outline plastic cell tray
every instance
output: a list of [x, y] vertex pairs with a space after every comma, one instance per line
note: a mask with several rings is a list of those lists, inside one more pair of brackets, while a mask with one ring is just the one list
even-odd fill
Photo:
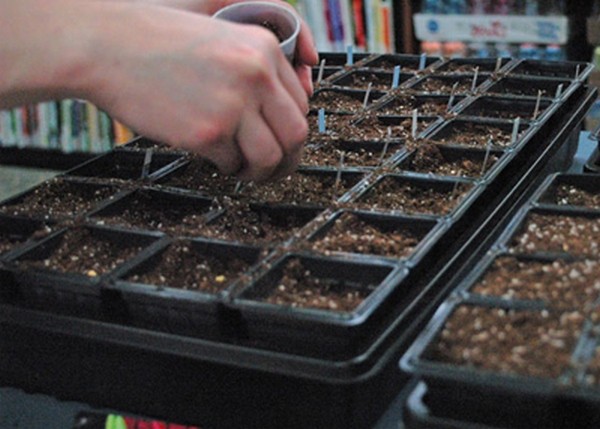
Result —
[[593, 69], [593, 65], [589, 63], [572, 61], [562, 62], [538, 60], [530, 60], [525, 59], [513, 62], [508, 67], [507, 73], [510, 75], [520, 75], [537, 77], [560, 78], [564, 78], [582, 81], [585, 81]]
[[[458, 95], [465, 95], [475, 93], [478, 87], [487, 80], [488, 76], [484, 74], [473, 75], [455, 74], [457, 75], [448, 74], [444, 75], [425, 76], [418, 79], [410, 85], [410, 88], [421, 93], [436, 94], [450, 94], [453, 92]], [[456, 90], [453, 89], [456, 84]]]
[[[311, 98], [311, 110], [318, 110], [323, 108], [326, 113], [338, 113], [353, 114], [362, 111], [367, 106], [376, 101], [387, 93], [375, 90], [369, 91], [368, 96], [366, 90], [332, 88], [323, 88], [315, 91]], [[340, 98], [340, 105], [338, 106], [335, 101], [331, 101], [331, 97]]]
[[[65, 173], [70, 176], [87, 177], [103, 179], [142, 180], [145, 157], [144, 152], [126, 151], [113, 151], [93, 159]], [[156, 153], [151, 157], [151, 161], [148, 172], [148, 178], [151, 179], [173, 165], [174, 163], [184, 160], [180, 154], [174, 154]]]
[[[47, 300], [43, 308], [20, 293], [20, 287], [41, 288], [40, 279], [30, 278], [27, 284], [15, 282], [9, 269], [6, 281], [9, 292], [2, 296], [0, 323], [2, 327], [0, 380], [9, 385], [152, 416], [211, 427], [300, 427], [355, 428], [370, 427], [407, 379], [396, 367], [401, 354], [449, 291], [448, 279], [455, 277], [481, 247], [487, 244], [545, 173], [563, 165], [553, 163], [569, 157], [573, 135], [596, 94], [576, 78], [566, 76], [574, 81], [572, 90], [557, 99], [546, 100], [545, 112], [534, 121], [523, 120], [518, 144], [506, 150], [500, 162], [480, 180], [436, 176], [405, 171], [389, 174], [411, 150], [410, 137], [397, 142], [406, 145], [378, 167], [343, 167], [340, 178], [351, 177], [346, 193], [309, 208], [296, 187], [294, 209], [314, 211], [288, 239], [274, 243], [266, 257], [260, 256], [249, 273], [218, 299], [216, 315], [208, 310], [209, 318], [178, 320], [172, 309], [199, 301], [204, 298], [187, 296], [176, 303], [169, 292], [125, 283], [120, 275], [107, 277], [99, 286], [100, 304], [95, 296], [89, 301], [98, 318], [76, 308], [65, 312], [58, 301]], [[387, 224], [392, 217], [419, 231], [429, 230], [411, 256], [385, 258], [364, 254], [325, 255], [306, 247], [318, 231], [323, 231], [340, 209], [368, 211], [365, 215]], [[265, 303], [260, 293], [273, 287], [283, 262], [297, 255], [321, 276], [353, 284], [376, 284], [363, 306], [347, 314]], [[186, 154], [153, 152], [147, 181], [140, 180], [150, 147], [142, 150], [120, 149], [70, 171], [67, 176], [108, 183], [130, 180], [131, 192], [145, 190], [157, 197], [167, 190], [167, 181], [192, 162]], [[401, 181], [426, 184], [451, 193], [456, 183], [471, 186], [471, 191], [453, 213], [413, 216], [386, 208], [360, 207], [362, 197], [386, 175]], [[346, 65], [346, 55], [323, 55], [329, 66], [340, 69], [322, 80], [323, 89], [351, 71], [383, 71], [367, 64], [379, 56], [356, 56], [354, 65]], [[440, 115], [416, 137], [423, 143], [456, 114], [463, 120], [489, 121], [467, 116], [463, 108], [480, 99], [469, 95], [456, 103], [449, 114]], [[235, 191], [233, 200], [276, 209], [283, 199], [272, 201], [252, 183]], [[346, 116], [357, 124], [395, 95], [420, 95], [402, 84], [376, 100], [367, 110]], [[216, 206], [231, 198], [231, 194], [170, 187], [172, 195], [215, 201]], [[151, 242], [126, 268], [136, 270], [150, 265], [168, 240]], [[213, 254], [218, 247], [234, 253], [243, 245], [205, 237]], [[301, 169], [300, 174], [322, 175], [334, 180], [339, 175], [336, 167]], [[335, 134], [311, 135], [310, 145], [339, 142]], [[428, 66], [418, 76], [433, 75], [444, 62], [426, 58]], [[503, 106], [509, 110], [534, 100], [512, 96]], [[399, 118], [382, 118], [383, 126], [400, 125]], [[207, 322], [216, 324], [216, 337], [206, 334]], [[515, 62], [509, 62], [490, 80], [504, 75]], [[488, 119], [510, 130], [513, 121]], [[221, 213], [211, 211], [209, 225]], [[70, 280], [82, 287], [84, 283], [71, 276]], [[103, 204], [97, 209], [108, 210], [112, 204]], [[99, 217], [87, 216], [86, 221], [95, 222]], [[315, 114], [308, 120], [314, 126]]]
[[[197, 337], [218, 339], [224, 330], [230, 329], [228, 320], [222, 320], [222, 309], [228, 293], [243, 276], [248, 276], [254, 264], [266, 255], [266, 250], [259, 247], [199, 238], [191, 239], [179, 239], [167, 238], [139, 257], [120, 267], [111, 274], [112, 281], [106, 285], [105, 289], [112, 299], [119, 302], [127, 309], [124, 313], [126, 318], [125, 323], [130, 326]], [[183, 273], [187, 278], [193, 276], [192, 269], [202, 273], [202, 277], [196, 277], [196, 286], [175, 283], [168, 275], [176, 264], [180, 265]], [[178, 246], [185, 246], [189, 251], [172, 254], [172, 261], [165, 261], [166, 254]], [[144, 281], [145, 275], [156, 279], [163, 275], [163, 279], [152, 284]]]
[[501, 73], [506, 65], [510, 63], [509, 58], [501, 58], [498, 62], [498, 58], [454, 58], [444, 62], [435, 68], [436, 73], [441, 73], [458, 74], [462, 73], [467, 74], [474, 74], [476, 67], [480, 73], [490, 73], [497, 72]]
[[424, 63], [421, 56], [401, 54], [384, 54], [372, 58], [363, 62], [364, 67], [372, 69], [379, 69], [388, 71], [392, 71], [396, 66], [400, 66], [400, 70], [407, 70], [412, 73], [422, 71], [421, 66], [425, 69], [440, 62], [441, 58], [429, 56], [425, 57]]
[[[499, 236], [492, 249], [468, 272], [451, 286], [453, 291], [440, 307], [401, 360], [401, 367], [425, 381], [406, 403], [408, 427], [450, 428], [455, 427], [509, 428], [558, 427], [595, 427], [599, 423], [597, 366], [598, 358], [598, 323], [599, 293], [590, 285], [597, 281], [598, 264], [594, 233], [575, 225], [580, 222], [599, 225], [600, 210], [566, 202], [556, 196], [558, 187], [565, 184], [597, 195], [598, 188], [595, 176], [561, 173], [548, 176]], [[475, 361], [440, 358], [435, 350], [449, 350], [441, 338], [450, 338], [456, 331], [450, 323], [458, 308], [475, 309], [473, 314], [484, 314], [485, 327], [466, 324], [464, 328], [471, 340], [457, 338], [452, 356], [468, 356], [477, 346], [481, 354]], [[502, 330], [512, 322], [511, 337], [516, 339], [514, 343], [495, 340], [494, 328]], [[537, 246], [518, 244], [521, 237], [536, 237], [541, 234]], [[556, 235], [544, 242], [542, 237], [550, 233], [551, 224], [557, 225]], [[511, 360], [511, 350], [521, 353], [519, 360]], [[454, 398], [461, 398], [456, 408], [451, 405]], [[542, 222], [541, 218], [558, 219], [554, 222]], [[504, 359], [507, 363], [502, 366], [493, 366]], [[503, 280], [497, 279], [495, 273], [501, 273]], [[479, 335], [483, 341], [474, 344]], [[552, 356], [554, 360], [544, 359], [543, 356]], [[553, 239], [557, 236], [563, 237], [559, 242]], [[552, 339], [559, 331], [561, 337]]]
[[573, 81], [561, 79], [537, 78], [509, 77], [504, 77], [489, 85], [487, 89], [487, 93], [505, 95], [527, 96], [537, 98], [539, 93], [539, 98], [551, 98], [560, 97], [563, 92], [569, 90]]

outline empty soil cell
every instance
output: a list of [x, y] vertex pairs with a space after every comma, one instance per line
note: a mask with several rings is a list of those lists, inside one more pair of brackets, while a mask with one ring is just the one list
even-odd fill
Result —
[[[338, 133], [339, 138], [346, 140], [379, 141], [383, 141], [390, 138], [396, 140], [400, 139], [403, 140], [412, 138], [412, 127], [413, 121], [411, 117], [397, 120], [387, 120], [384, 118], [380, 118], [374, 115], [370, 115], [359, 121], [350, 125], [342, 130]], [[418, 134], [434, 122], [435, 118], [429, 117], [417, 116], [417, 122], [416, 133]]]
[[105, 274], [111, 271], [121, 264], [130, 259], [142, 250], [142, 246], [137, 244], [129, 243], [124, 239], [118, 244], [99, 235], [94, 234], [88, 229], [84, 227], [76, 227], [66, 231], [61, 237], [58, 245], [45, 259], [28, 259], [26, 255], [16, 261], [20, 269], [36, 268], [57, 271], [63, 273], [77, 273], [93, 277]]
[[203, 236], [217, 239], [234, 241], [243, 243], [273, 246], [289, 238], [312, 219], [307, 213], [289, 210], [278, 210], [272, 211], [262, 207], [257, 207], [241, 201], [229, 203], [225, 212], [205, 225], [202, 231]]
[[511, 300], [539, 300], [544, 302], [545, 306], [565, 310], [589, 310], [600, 295], [600, 263], [595, 260], [588, 260], [573, 262], [558, 260], [547, 262], [531, 260], [523, 260], [511, 257], [499, 257], [486, 271], [484, 275], [471, 289], [472, 293], [488, 296], [495, 296]]
[[499, 158], [495, 155], [491, 154], [487, 157], [485, 169], [483, 166], [485, 155], [478, 159], [466, 152], [452, 158], [444, 154], [436, 144], [422, 144], [417, 147], [413, 154], [409, 157], [408, 161], [401, 164], [400, 169], [423, 173], [429, 173], [437, 175], [450, 176], [473, 177], [480, 177], [492, 168]]
[[111, 210], [111, 206], [103, 210], [93, 217], [95, 221], [102, 224], [165, 232], [177, 236], [191, 236], [198, 235], [204, 230], [203, 226], [206, 221], [206, 215], [210, 210], [209, 201], [190, 199], [181, 199], [159, 198], [160, 193], [138, 191], [127, 199], [125, 203], [119, 201], [120, 209]]
[[111, 186], [102, 186], [68, 181], [60, 179], [53, 179], [37, 187], [20, 198], [12, 200], [6, 205], [0, 206], [0, 211], [8, 214], [32, 217], [61, 219], [66, 218], [73, 218], [84, 214], [92, 209], [100, 202], [115, 194], [117, 189]]
[[[376, 110], [376, 113], [380, 115], [411, 115], [413, 110], [417, 109], [419, 114], [428, 116], [435, 115], [443, 115], [447, 113], [448, 109], [448, 103], [449, 97], [423, 98], [419, 98], [412, 96], [401, 96], [393, 99]], [[454, 103], [458, 102], [456, 97]]]
[[219, 172], [215, 165], [208, 161], [199, 157], [195, 156], [191, 158], [189, 163], [178, 169], [160, 181], [161, 185], [194, 191], [212, 195], [231, 194], [235, 189], [238, 179], [232, 176], [225, 176]]
[[336, 172], [317, 174], [306, 173], [301, 171], [297, 172], [278, 181], [260, 184], [249, 182], [240, 189], [239, 197], [248, 198], [254, 201], [278, 203], [282, 204], [309, 205], [313, 206], [318, 205], [334, 205], [338, 199], [353, 187], [361, 179], [360, 175], [342, 173], [338, 182]]
[[308, 244], [314, 250], [327, 254], [331, 252], [343, 252], [400, 258], [409, 256], [424, 237], [425, 233], [420, 230], [412, 230], [409, 224], [392, 224], [379, 222], [375, 219], [371, 220], [349, 213], [342, 213], [322, 237]]
[[600, 234], [600, 218], [589, 218], [581, 216], [551, 215], [532, 213], [527, 218], [524, 224], [512, 240], [510, 244], [511, 251], [524, 253], [547, 252], [554, 252], [565, 253], [575, 256], [598, 256], [600, 252], [599, 240]]
[[[364, 102], [365, 92], [353, 92], [329, 91], [325, 90], [317, 93], [314, 96], [310, 101], [310, 108], [315, 110], [324, 109], [331, 112], [345, 112], [356, 113], [364, 110], [365, 106]], [[367, 101], [367, 106], [381, 96], [381, 92], [376, 95], [371, 93]]]
[[600, 193], [587, 191], [577, 186], [569, 184], [561, 184], [555, 189], [554, 202], [559, 205], [564, 205], [581, 206], [593, 209], [600, 209]]
[[155, 152], [170, 152], [178, 150], [164, 143], [158, 142], [144, 138], [140, 138], [130, 142], [123, 146], [123, 148], [127, 149], [143, 151], [151, 149]]
[[457, 308], [445, 323], [442, 330], [427, 351], [428, 359], [463, 367], [509, 374], [557, 379], [569, 368], [572, 353], [580, 335], [585, 318], [580, 312], [552, 312], [545, 310], [530, 311], [524, 310], [511, 310], [463, 305]]
[[298, 308], [309, 308], [342, 312], [351, 312], [359, 306], [377, 285], [358, 285], [339, 279], [314, 276], [312, 272], [303, 265], [301, 260], [297, 258], [292, 258], [283, 269], [282, 277], [263, 299], [267, 303]]
[[378, 210], [396, 210], [410, 214], [422, 214], [445, 215], [451, 212], [461, 201], [470, 188], [470, 184], [456, 182], [454, 186], [441, 188], [434, 186], [433, 182], [429, 184], [421, 184], [402, 181], [388, 176], [377, 183], [357, 200], [357, 204], [365, 209]]
[[396, 153], [400, 148], [397, 143], [391, 143], [386, 146], [382, 143], [357, 144], [338, 142], [333, 142], [326, 144], [305, 148], [301, 160], [300, 164], [308, 166], [330, 166], [339, 167], [343, 157], [343, 166], [348, 167], [376, 167]]
[[308, 117], [309, 131], [307, 141], [308, 143], [317, 142], [325, 140], [339, 139], [341, 134], [346, 128], [351, 127], [351, 122], [353, 119], [353, 115], [329, 114], [325, 115], [325, 132], [319, 132], [319, 124], [318, 115], [309, 115]]
[[41, 224], [37, 230], [29, 229], [31, 230], [24, 230], [16, 226], [15, 230], [11, 231], [7, 228], [0, 229], [0, 255], [16, 248], [31, 239], [40, 239], [48, 235], [53, 230], [48, 226], [41, 226]]
[[393, 73], [381, 73], [365, 71], [355, 71], [337, 81], [333, 85], [340, 85], [348, 87], [363, 89], [367, 90], [370, 84], [372, 90], [381, 90], [385, 91], [390, 89], [393, 81]]
[[[486, 148], [490, 142], [493, 147], [505, 148], [512, 145], [512, 129], [505, 127], [499, 127], [494, 125], [474, 122], [457, 122], [441, 130], [437, 135], [433, 135], [430, 140], [433, 142], [441, 144]], [[521, 131], [518, 136], [522, 135]]]
[[216, 293], [222, 290], [249, 268], [250, 264], [242, 259], [232, 256], [227, 258], [198, 252], [189, 240], [181, 240], [172, 244], [162, 253], [149, 270], [142, 272], [135, 272], [126, 277], [127, 281], [209, 293]]
[[[439, 93], [447, 94], [451, 94], [455, 84], [457, 88], [453, 90], [455, 94], [463, 94], [472, 92], [473, 88], [473, 81], [475, 77], [474, 74], [472, 77], [466, 78], [463, 77], [459, 78], [455, 77], [450, 79], [446, 78], [430, 77], [424, 79], [413, 86], [412, 89], [423, 92], [441, 94]], [[485, 80], [485, 77], [478, 76], [475, 88]]]

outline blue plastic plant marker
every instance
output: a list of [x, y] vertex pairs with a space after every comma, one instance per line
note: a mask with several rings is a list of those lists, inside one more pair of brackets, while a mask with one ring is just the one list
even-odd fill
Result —
[[353, 47], [352, 45], [348, 45], [347, 48], [347, 65], [352, 65], [354, 64], [353, 51]]
[[324, 108], [320, 108], [318, 112], [318, 125], [319, 133], [325, 133], [326, 131], [325, 115], [325, 111]]
[[420, 55], [419, 70], [423, 70], [425, 68], [426, 62], [427, 56], [426, 58], [426, 53], [424, 53]]
[[394, 89], [398, 87], [400, 79], [400, 67], [401, 66], [397, 65], [394, 67], [392, 85], [392, 89]]

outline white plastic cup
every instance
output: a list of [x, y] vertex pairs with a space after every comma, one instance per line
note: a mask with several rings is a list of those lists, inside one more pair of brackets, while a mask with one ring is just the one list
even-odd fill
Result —
[[219, 10], [212, 16], [216, 18], [238, 23], [259, 25], [267, 28], [265, 23], [275, 28], [279, 37], [283, 39], [280, 43], [280, 47], [290, 62], [293, 62], [296, 45], [297, 37], [300, 31], [301, 23], [297, 15], [291, 10], [285, 6], [274, 3], [263, 1], [249, 1], [247, 2], [234, 3]]

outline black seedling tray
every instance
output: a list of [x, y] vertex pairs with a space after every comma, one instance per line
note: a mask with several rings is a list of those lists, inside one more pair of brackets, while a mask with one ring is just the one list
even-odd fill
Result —
[[[178, 150], [164, 143], [152, 140], [147, 138], [143, 136], [139, 136], [126, 143], [115, 147], [116, 151], [124, 150], [139, 151], [144, 152], [148, 150], [151, 150], [155, 152], [173, 152]], [[182, 155], [184, 152], [182, 149]]]
[[379, 101], [373, 108], [374, 112], [379, 115], [400, 116], [406, 116], [411, 115], [413, 110], [416, 109], [420, 115], [437, 115], [442, 116], [450, 113], [455, 105], [464, 99], [464, 95], [457, 95], [453, 98], [451, 106], [448, 106], [450, 99], [449, 95], [434, 94], [426, 95], [418, 95], [422, 93], [415, 94], [403, 94], [396, 96], [388, 97]]
[[471, 116], [485, 118], [499, 118], [509, 120], [514, 120], [518, 118], [522, 121], [538, 121], [547, 118], [555, 107], [553, 103], [545, 98], [539, 101], [538, 115], [534, 118], [534, 114], [536, 110], [537, 100], [530, 97], [525, 98], [519, 97], [482, 95], [470, 101], [470, 103], [463, 104], [463, 108], [458, 113], [462, 116]]
[[[436, 239], [435, 237], [443, 232], [445, 227], [440, 220], [423, 217], [403, 215], [399, 216], [378, 213], [369, 211], [351, 210], [344, 209], [333, 213], [322, 226], [308, 236], [306, 242], [298, 245], [316, 252], [341, 256], [349, 254], [356, 258], [363, 257], [368, 260], [379, 258], [402, 261], [406, 266], [414, 266], [418, 263]], [[385, 252], [386, 246], [391, 246], [393, 239], [378, 247], [377, 238], [361, 242], [361, 238], [369, 238], [370, 232], [359, 229], [362, 224], [369, 226], [383, 235], [394, 233], [410, 238], [415, 242], [411, 247], [403, 248], [405, 254], [389, 253]], [[345, 245], [335, 245], [329, 241], [332, 234], [344, 240]], [[355, 236], [359, 244], [367, 249], [358, 250], [355, 244], [349, 239]]]
[[[387, 91], [392, 89], [393, 77], [393, 72], [381, 71], [374, 70], [358, 69], [356, 70], [352, 70], [330, 81], [331, 84], [335, 86], [367, 90], [371, 83], [371, 90]], [[401, 71], [399, 78], [399, 86], [416, 76], [411, 73], [402, 73]]]
[[[490, 94], [511, 95], [537, 98], [539, 92], [541, 98], [560, 98], [565, 92], [570, 90], [570, 86], [574, 81], [561, 79], [537, 78], [513, 77], [504, 77], [487, 86], [486, 93]], [[559, 87], [561, 88], [559, 93]]]
[[[395, 165], [392, 161], [371, 169], [342, 169], [341, 179], [348, 175], [354, 181], [341, 197], [309, 208], [299, 186], [292, 186], [294, 208], [308, 215], [297, 229], [287, 228], [290, 236], [264, 244], [272, 251], [222, 297], [217, 316], [216, 338], [200, 338], [188, 333], [194, 325], [174, 318], [163, 328], [138, 328], [117, 285], [121, 278], [108, 277], [99, 284], [99, 319], [84, 312], [70, 313], [48, 301], [44, 308], [35, 307], [13, 287], [1, 305], [0, 324], [4, 329], [0, 341], [0, 379], [4, 384], [138, 413], [212, 427], [300, 427], [355, 428], [370, 427], [407, 379], [396, 369], [399, 357], [450, 290], [454, 278], [481, 256], [483, 250], [521, 205], [542, 176], [559, 167], [558, 162], [572, 153], [572, 138], [597, 93], [578, 82], [559, 100], [546, 100], [545, 112], [533, 121], [521, 120], [528, 131], [506, 153], [501, 165], [490, 170], [484, 180], [431, 177], [413, 173], [389, 174]], [[303, 247], [338, 209], [360, 209], [381, 217], [411, 217], [388, 208], [360, 206], [364, 195], [386, 177], [399, 181], [424, 184], [452, 193], [458, 183], [471, 189], [452, 213], [413, 216], [434, 227], [413, 257], [384, 258], [361, 255], [324, 255]], [[340, 317], [340, 312], [293, 308], [261, 302], [254, 293], [271, 286], [285, 258], [298, 256], [320, 275], [362, 285], [373, 277], [374, 291], [364, 304]], [[85, 177], [92, 179], [113, 179], [115, 158], [131, 157], [131, 172], [108, 182], [132, 181], [126, 185], [134, 193], [165, 188], [155, 183], [191, 159], [186, 155], [122, 149], [101, 158], [109, 175], [97, 170]], [[212, 208], [223, 208], [226, 212], [212, 211], [204, 227], [218, 221], [236, 203], [274, 209], [285, 199], [258, 192], [255, 184], [244, 184], [229, 195], [203, 195], [195, 190], [168, 191], [179, 197], [196, 197], [210, 201]], [[441, 114], [415, 139], [401, 140], [408, 150], [426, 140], [450, 118]], [[311, 127], [310, 145], [339, 142], [339, 134], [315, 134], [316, 113], [308, 116]], [[352, 71], [368, 71], [366, 58], [350, 66], [342, 62], [341, 71], [322, 82], [324, 86]], [[354, 124], [365, 125], [371, 114], [369, 110], [344, 117], [352, 122], [341, 124], [338, 131], [347, 131]], [[460, 114], [480, 97], [468, 96], [454, 106], [451, 114]], [[146, 180], [142, 180], [144, 160], [158, 161], [165, 154], [169, 161], [151, 168]], [[512, 96], [503, 108], [513, 111], [532, 99]], [[338, 176], [336, 168], [313, 170], [331, 180]], [[415, 94], [402, 84], [387, 95]], [[435, 66], [418, 72], [418, 76], [435, 76]], [[139, 257], [149, 256], [159, 245], [153, 242]], [[374, 118], [390, 125], [399, 124], [398, 118]], [[33, 277], [28, 288], [42, 287]], [[511, 129], [512, 121], [494, 121]], [[91, 163], [74, 170], [83, 173]], [[87, 221], [99, 221], [100, 217], [90, 216]], [[208, 319], [198, 319], [198, 327]]]
[[407, 70], [412, 73], [418, 72], [422, 72], [429, 67], [439, 62], [442, 59], [438, 57], [426, 57], [423, 64], [425, 68], [421, 69], [422, 61], [421, 56], [402, 54], [384, 54], [373, 57], [369, 60], [363, 62], [363, 68], [386, 70], [384, 71], [392, 72], [395, 66], [400, 66], [401, 71], [403, 70]]
[[[5, 267], [12, 272], [22, 303], [29, 308], [44, 310], [52, 308], [59, 314], [74, 315], [94, 319], [100, 319], [104, 317], [101, 289], [101, 285], [106, 282], [112, 271], [127, 260], [121, 261], [122, 256], [109, 255], [115, 265], [104, 272], [96, 272], [93, 262], [85, 272], [58, 271], [43, 262], [55, 256], [65, 264], [85, 257], [93, 258], [95, 254], [100, 259], [102, 253], [108, 251], [124, 251], [131, 248], [131, 258], [160, 238], [160, 234], [152, 233], [141, 234], [123, 230], [117, 230], [98, 226], [88, 225], [60, 229], [39, 241], [23, 247], [6, 258]], [[65, 240], [74, 240], [71, 248], [61, 250], [61, 254], [56, 253]], [[110, 248], [87, 249], [91, 244], [104, 243]], [[27, 266], [32, 263], [36, 265]]]
[[[229, 307], [230, 311], [238, 313], [241, 325], [240, 330], [250, 344], [263, 344], [267, 348], [326, 359], [343, 359], [359, 354], [364, 348], [364, 344], [373, 340], [378, 335], [367, 321], [374, 319], [373, 315], [383, 301], [402, 299], [390, 295], [402, 295], [402, 288], [395, 286], [407, 273], [396, 261], [370, 260], [293, 253], [284, 255], [266, 266], [265, 270], [256, 274], [253, 282], [234, 293]], [[281, 277], [285, 274], [292, 280], [290, 284]], [[305, 304], [296, 305], [300, 298]], [[309, 284], [305, 283], [310, 279], [314, 280]]]
[[593, 65], [589, 63], [572, 61], [568, 62], [560, 61], [529, 60], [525, 59], [513, 62], [509, 66], [507, 72], [510, 75], [519, 75], [543, 77], [556, 78], [576, 79], [581, 81], [585, 81], [593, 69]]
[[[146, 178], [143, 177], [145, 153], [136, 151], [122, 151], [113, 151], [95, 158], [67, 172], [68, 176], [86, 177], [100, 179], [142, 180]], [[183, 160], [182, 154], [174, 153], [156, 153], [152, 155], [147, 177], [151, 179], [173, 165], [175, 163]]]
[[[385, 92], [376, 90], [369, 91], [368, 98], [366, 98], [367, 94], [367, 90], [331, 88], [325, 88], [316, 90], [311, 98], [311, 110], [318, 111], [321, 107], [328, 113], [347, 113], [351, 114], [360, 112], [386, 94]], [[338, 103], [334, 100], [329, 100], [328, 95], [338, 99]]]
[[[194, 337], [218, 339], [223, 332], [232, 329], [230, 319], [222, 319], [223, 301], [231, 288], [244, 276], [251, 271], [252, 266], [267, 253], [259, 247], [202, 239], [177, 239], [167, 238], [135, 259], [121, 266], [110, 275], [113, 280], [104, 289], [109, 292], [112, 299], [118, 301], [125, 307], [124, 316], [126, 325], [147, 329]], [[194, 278], [196, 283], [183, 281], [179, 285], [168, 275], [179, 265], [179, 278]], [[150, 284], [145, 278], [156, 278], [163, 275], [164, 278]], [[177, 254], [171, 253], [170, 260], [165, 260], [167, 254], [178, 248]], [[182, 251], [183, 246], [188, 250]]]
[[174, 190], [161, 190], [147, 187], [126, 193], [119, 198], [105, 204], [88, 215], [92, 221], [113, 225], [118, 225], [134, 229], [159, 231], [175, 235], [196, 235], [209, 218], [211, 213], [213, 200], [204, 196], [178, 192]]
[[380, 166], [392, 159], [396, 156], [397, 152], [403, 149], [403, 145], [398, 142], [363, 142], [341, 141], [336, 142], [311, 146], [305, 148], [303, 157], [300, 162], [301, 166], [306, 167], [335, 168], [336, 170], [340, 168], [340, 162], [342, 165], [341, 175], [345, 172], [349, 172], [348, 168], [365, 169], [372, 169]]
[[410, 85], [410, 89], [421, 93], [436, 94], [452, 94], [452, 89], [456, 84], [455, 94], [459, 95], [463, 95], [475, 93], [478, 87], [490, 77], [484, 74], [479, 74], [473, 87], [473, 80], [475, 79], [475, 75], [465, 75], [461, 74], [449, 75], [442, 75], [426, 76], [419, 79]]
[[438, 74], [442, 73], [455, 74], [468, 74], [472, 75], [477, 67], [480, 73], [490, 73], [495, 72], [502, 73], [505, 66], [510, 63], [510, 59], [506, 58], [500, 59], [500, 68], [496, 70], [498, 63], [497, 58], [452, 58], [435, 68], [435, 72]]
[[87, 182], [66, 176], [61, 176], [55, 179], [48, 180], [41, 185], [23, 192], [2, 202], [0, 206], [0, 212], [20, 216], [43, 220], [61, 221], [83, 217], [105, 201], [117, 196], [120, 191], [119, 186]]
[[[573, 208], [577, 210], [583, 208], [596, 210], [600, 209], [600, 175], [592, 174], [575, 174], [557, 173], [548, 177], [534, 197], [534, 201], [537, 205], [546, 206], [557, 206]], [[587, 194], [590, 199], [592, 195], [597, 197], [599, 203], [590, 203], [585, 200]]]
[[[531, 196], [529, 201], [507, 225], [490, 251], [460, 280], [452, 284], [453, 293], [440, 307], [401, 360], [402, 369], [420, 377], [427, 385], [434, 416], [417, 407], [408, 419], [418, 428], [429, 421], [431, 428], [472, 427], [492, 428], [577, 427], [590, 428], [599, 425], [598, 401], [600, 397], [598, 373], [598, 313], [600, 309], [600, 293], [594, 286], [600, 271], [593, 227], [575, 226], [578, 219], [593, 223], [600, 229], [600, 214], [598, 210], [557, 201], [557, 188], [564, 184], [582, 188], [597, 194], [599, 183], [584, 180], [590, 175], [556, 174], [548, 177]], [[440, 402], [442, 396], [460, 398], [461, 408], [452, 407], [450, 402]], [[465, 311], [462, 317], [451, 323], [456, 311]], [[498, 335], [508, 326], [513, 328], [503, 337]], [[550, 224], [556, 225], [557, 231], [551, 230]], [[530, 324], [532, 329], [521, 333]], [[443, 355], [453, 357], [446, 361]], [[460, 332], [453, 326], [461, 326]]]
[[[396, 167], [398, 170], [424, 174], [444, 176], [462, 177], [480, 179], [484, 177], [496, 168], [500, 168], [509, 157], [505, 152], [494, 147], [489, 147], [490, 150], [466, 147], [437, 144], [421, 145], [416, 149], [404, 156]], [[440, 173], [437, 168], [445, 167]]]
[[10, 257], [11, 254], [19, 250], [21, 247], [26, 245], [31, 241], [39, 240], [49, 234], [51, 230], [51, 226], [47, 223], [42, 221], [23, 217], [0, 214], [0, 260]]
[[595, 147], [585, 164], [584, 167], [584, 171], [594, 173], [600, 173], [600, 151], [598, 147]]
[[[515, 123], [502, 120], [473, 118], [458, 117], [449, 120], [438, 127], [429, 131], [426, 136], [427, 140], [440, 145], [462, 148], [472, 147], [477, 148], [486, 149], [491, 137], [492, 149], [502, 149], [513, 148], [527, 142], [529, 138], [536, 130], [531, 123], [525, 122], [520, 123], [516, 141], [512, 142], [512, 131]], [[480, 139], [464, 141], [464, 135], [478, 137], [482, 135], [488, 139], [480, 142]]]

